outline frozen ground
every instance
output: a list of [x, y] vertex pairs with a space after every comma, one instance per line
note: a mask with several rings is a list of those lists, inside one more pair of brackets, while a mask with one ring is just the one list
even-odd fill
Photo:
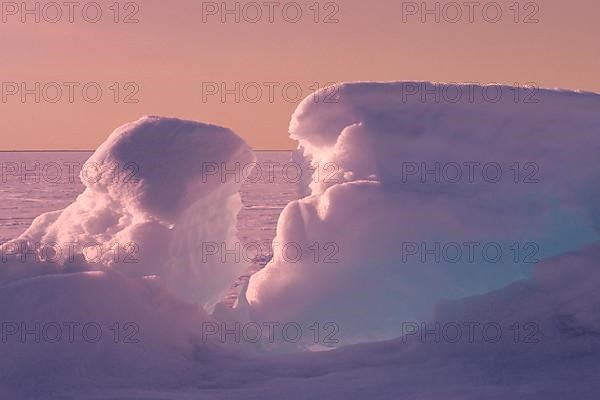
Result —
[[[43, 213], [64, 208], [74, 200], [83, 190], [78, 174], [84, 162], [91, 156], [92, 152], [67, 152], [63, 153], [53, 152], [1, 152], [0, 158], [3, 168], [0, 190], [3, 200], [0, 206], [0, 242], [5, 242], [22, 234], [31, 224], [34, 218]], [[61, 178], [59, 182], [54, 182], [54, 174], [50, 180], [41, 178], [41, 165], [48, 165], [52, 163], [59, 164], [65, 173], [61, 173]], [[38, 172], [24, 179], [20, 172], [24, 162], [28, 168], [34, 169], [37, 162], [40, 166]], [[70, 179], [68, 172], [64, 167], [65, 163], [80, 166], [74, 174], [75, 179]], [[13, 167], [18, 168], [19, 172], [14, 174], [9, 171]]]

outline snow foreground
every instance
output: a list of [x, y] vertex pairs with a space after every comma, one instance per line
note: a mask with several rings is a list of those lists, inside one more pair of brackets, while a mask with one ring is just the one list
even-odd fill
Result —
[[[289, 204], [279, 220], [276, 242], [299, 246], [305, 256], [293, 260], [277, 252], [264, 270], [254, 275], [233, 311], [215, 304], [245, 266], [196, 254], [200, 243], [235, 243], [235, 216], [239, 209], [239, 182], [204, 167], [253, 163], [254, 157], [242, 140], [224, 128], [167, 118], [149, 117], [117, 129], [90, 159], [102, 169], [125, 169], [127, 178], [102, 173], [69, 208], [39, 217], [23, 236], [2, 246], [0, 270], [0, 313], [3, 331], [0, 346], [0, 396], [13, 399], [80, 398], [111, 399], [201, 399], [296, 398], [360, 398], [501, 399], [516, 395], [534, 399], [596, 398], [600, 368], [600, 275], [597, 269], [600, 256], [597, 156], [600, 144], [600, 95], [546, 90], [537, 92], [538, 104], [515, 104], [513, 98], [497, 102], [464, 100], [450, 105], [408, 95], [421, 82], [344, 84], [334, 88], [337, 97], [332, 104], [308, 98], [294, 114], [290, 134], [300, 142], [307, 197]], [[214, 334], [224, 321], [262, 327], [265, 322], [293, 323], [307, 331], [333, 323], [337, 345], [390, 338], [394, 340], [349, 346], [326, 352], [259, 355], [266, 347], [249, 339], [255, 334]], [[500, 260], [436, 257], [408, 245], [426, 243], [451, 243], [497, 243], [508, 254]], [[444, 173], [432, 182], [420, 169], [434, 164], [498, 163], [508, 178], [496, 180], [493, 174], [457, 181]], [[88, 241], [108, 247], [136, 243], [135, 263], [87, 252]], [[522, 247], [516, 260], [508, 246], [537, 243], [538, 253]], [[292, 341], [283, 350], [306, 349], [311, 344]], [[70, 245], [68, 256], [49, 251]], [[425, 84], [428, 90], [445, 90], [443, 85]], [[510, 167], [519, 162], [517, 181]], [[323, 247], [315, 260], [314, 246]], [[533, 266], [530, 256], [543, 261]], [[132, 161], [135, 171], [125, 168]]]

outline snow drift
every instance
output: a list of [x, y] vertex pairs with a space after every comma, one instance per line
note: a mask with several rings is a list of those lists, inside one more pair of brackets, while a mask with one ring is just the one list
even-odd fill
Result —
[[215, 352], [225, 356], [218, 343], [202, 341], [202, 325], [212, 320], [203, 310], [181, 302], [150, 279], [134, 280], [114, 271], [97, 271], [66, 274], [53, 274], [21, 280], [0, 286], [0, 307], [2, 338], [0, 345], [0, 396], [13, 399], [46, 398], [48, 392], [69, 391], [83, 384], [107, 388], [112, 383], [134, 382], [138, 385], [156, 384], [165, 379], [173, 380], [180, 379], [194, 357], [209, 360]]
[[176, 296], [183, 300], [199, 304], [208, 310], [212, 309], [245, 266], [231, 259], [224, 264], [219, 257], [203, 258], [203, 244], [212, 243], [232, 247], [236, 241], [235, 220], [241, 205], [239, 194], [240, 181], [234, 176], [219, 173], [223, 165], [248, 164], [254, 162], [254, 156], [243, 140], [226, 128], [170, 118], [146, 117], [116, 129], [91, 157], [82, 171], [82, 181], [86, 186], [85, 191], [67, 209], [39, 216], [20, 238], [2, 246], [3, 263], [0, 273], [0, 282], [41, 274], [57, 272], [113, 269], [131, 277], [155, 276]]
[[301, 322], [336, 322], [345, 341], [398, 337], [403, 321], [427, 319], [437, 301], [484, 293], [506, 286], [516, 280], [531, 277], [534, 263], [599, 240], [600, 216], [600, 165], [600, 95], [588, 93], [503, 86], [447, 85], [420, 82], [348, 83], [323, 90], [336, 94], [334, 101], [324, 102], [322, 92], [311, 95], [297, 108], [290, 125], [291, 137], [299, 141], [300, 150], [296, 157], [305, 164], [305, 192], [313, 195], [289, 204], [279, 219], [276, 242], [302, 250], [300, 256], [277, 252], [269, 265], [250, 279], [248, 298], [253, 318]]
[[[63, 340], [63, 344], [21, 345], [18, 335], [9, 337], [12, 347], [2, 346], [0, 395], [17, 399], [45, 399], [50, 392], [60, 398], [121, 399], [203, 399], [296, 398], [299, 392], [305, 399], [348, 399], [359, 393], [365, 398], [386, 400], [400, 396], [427, 399], [503, 399], [518, 394], [531, 399], [595, 399], [600, 388], [597, 378], [600, 368], [600, 337], [598, 329], [598, 260], [600, 244], [546, 260], [537, 266], [532, 280], [517, 282], [508, 287], [483, 295], [447, 302], [437, 307], [433, 318], [424, 322], [430, 332], [411, 331], [404, 337], [385, 342], [356, 345], [328, 352], [259, 357], [229, 352], [213, 345], [199, 346], [196, 336], [205, 315], [160, 294], [151, 281], [134, 283], [112, 272], [75, 274], [36, 278], [11, 284], [0, 290], [0, 311], [7, 320], [17, 318], [32, 321], [99, 321], [105, 324], [134, 319], [139, 323], [138, 343], [115, 343], [109, 330], [104, 342], [90, 343], [77, 336], [75, 345]], [[443, 328], [451, 324], [461, 325], [479, 323], [472, 340], [465, 329], [461, 338]], [[504, 331], [499, 340], [490, 340], [497, 334], [491, 329], [487, 341], [480, 328], [487, 323], [499, 324]], [[522, 328], [534, 323], [535, 332], [523, 329], [518, 340], [514, 339], [516, 322]], [[441, 323], [437, 340], [434, 326]], [[15, 305], [14, 298], [22, 299], [22, 305]]]

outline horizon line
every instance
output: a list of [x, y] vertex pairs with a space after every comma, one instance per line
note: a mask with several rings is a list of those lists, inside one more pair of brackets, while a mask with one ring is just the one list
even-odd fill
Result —
[[[68, 150], [52, 149], [47, 150], [41, 149], [20, 149], [16, 150], [0, 150], [0, 153], [16, 153], [23, 152], [21, 153], [28, 152], [94, 152], [97, 150], [85, 149]], [[296, 149], [252, 149], [253, 151], [264, 152], [292, 151]]]

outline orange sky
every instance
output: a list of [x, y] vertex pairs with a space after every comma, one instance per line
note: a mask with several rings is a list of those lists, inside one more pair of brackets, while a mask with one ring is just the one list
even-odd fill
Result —
[[[545, 87], [560, 87], [600, 92], [600, 2], [593, 0], [543, 0], [537, 2], [537, 9], [526, 1], [520, 2], [519, 23], [515, 23], [514, 0], [497, 1], [504, 13], [496, 24], [485, 20], [482, 9], [489, 1], [480, 1], [470, 24], [467, 8], [462, 5], [463, 17], [455, 23], [445, 21], [442, 8], [448, 1], [440, 2], [440, 23], [436, 23], [432, 14], [424, 24], [419, 16], [409, 16], [403, 23], [403, 2], [399, 0], [342, 0], [335, 2], [339, 10], [327, 1], [319, 1], [319, 23], [315, 23], [315, 0], [298, 1], [304, 14], [296, 24], [285, 20], [294, 18], [294, 7], [281, 11], [285, 1], [274, 7], [274, 23], [269, 23], [269, 8], [262, 6], [263, 17], [254, 24], [246, 20], [240, 11], [241, 23], [236, 23], [232, 15], [222, 24], [220, 14], [203, 16], [203, 2], [199, 0], [138, 0], [138, 11], [126, 1], [120, 2], [119, 22], [132, 12], [139, 23], [114, 23], [113, 0], [98, 1], [103, 12], [100, 22], [93, 24], [84, 20], [82, 6], [74, 9], [74, 23], [69, 22], [68, 8], [62, 8], [63, 16], [55, 24], [47, 21], [56, 15], [52, 8], [41, 9], [48, 1], [40, 2], [40, 23], [34, 22], [35, 15], [26, 16], [25, 22], [4, 2], [0, 25], [0, 72], [3, 93], [0, 97], [1, 149], [94, 149], [118, 125], [146, 114], [170, 115], [213, 123], [232, 128], [257, 149], [283, 149], [296, 147], [287, 137], [289, 118], [296, 105], [297, 87], [305, 97], [316, 87], [331, 82], [358, 80], [425, 80], [455, 82], [533, 83]], [[203, 98], [203, 88], [211, 82], [225, 83], [232, 89], [237, 81], [241, 87], [254, 82], [236, 104], [234, 95], [228, 95], [223, 103], [219, 94]], [[82, 86], [95, 82], [102, 90], [102, 96], [96, 104], [83, 98]], [[124, 103], [125, 96], [136, 88], [140, 91], [132, 97], [138, 103]], [[57, 96], [53, 82], [62, 87], [62, 95], [54, 104], [49, 101]], [[534, 11], [539, 22], [527, 24], [522, 21]], [[256, 97], [255, 86], [262, 86], [263, 96], [253, 103], [248, 101]], [[71, 103], [66, 82], [76, 82]], [[35, 82], [40, 82], [40, 103], [35, 102]], [[326, 24], [321, 21], [332, 13], [339, 22]], [[34, 93], [21, 97], [22, 82]], [[255, 10], [246, 5], [246, 18], [254, 18]], [[445, 6], [447, 18], [454, 18], [455, 10]], [[289, 90], [287, 101], [281, 89], [286, 83]], [[119, 95], [115, 104], [115, 82], [119, 83]], [[269, 98], [269, 85], [274, 86], [273, 99]], [[88, 96], [94, 97], [94, 86], [90, 86]], [[85, 16], [94, 18], [93, 7]], [[236, 2], [227, 0], [228, 7], [233, 8]], [[433, 9], [435, 1], [427, 1], [428, 7]], [[494, 18], [493, 7], [486, 16]], [[32, 9], [36, 2], [27, 1]]]

